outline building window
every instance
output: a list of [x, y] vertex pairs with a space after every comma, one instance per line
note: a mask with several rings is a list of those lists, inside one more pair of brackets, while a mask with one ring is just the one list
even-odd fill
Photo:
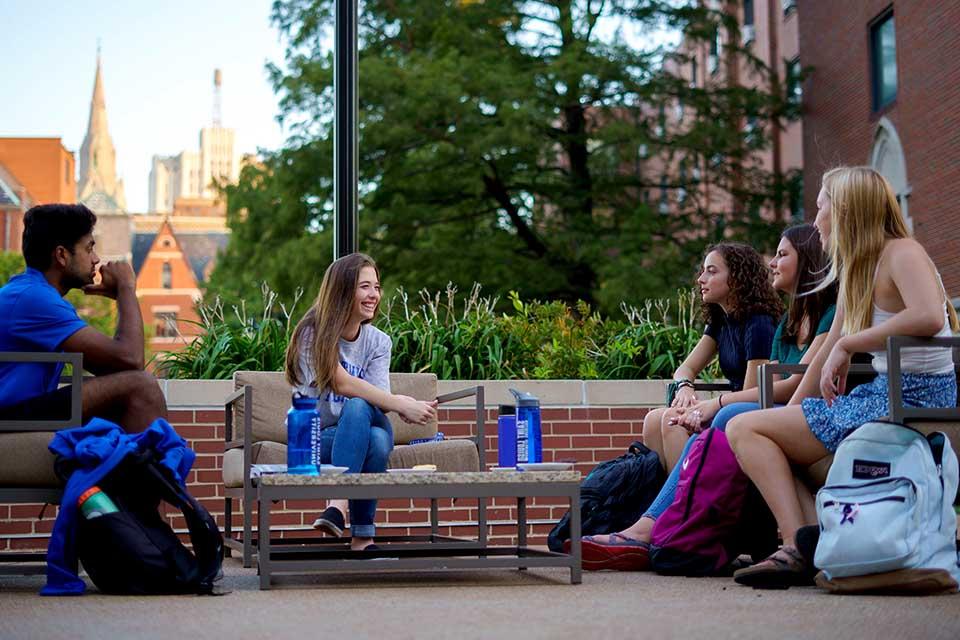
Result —
[[719, 55], [721, 47], [721, 33], [719, 27], [718, 27], [711, 41], [708, 59], [708, 70], [711, 75], [717, 73], [719, 66]]
[[670, 212], [667, 198], [667, 179], [666, 175], [662, 175], [660, 183], [659, 213], [664, 215]]
[[162, 266], [162, 270], [161, 279], [162, 288], [167, 289], [172, 289], [172, 270], [171, 266], [169, 262], [164, 262]]
[[744, 45], [748, 45], [755, 40], [754, 11], [753, 0], [744, 0], [743, 5], [743, 26], [741, 30], [742, 38]]
[[657, 123], [655, 131], [655, 135], [659, 138], [662, 138], [665, 134], [665, 126], [666, 120], [665, 105], [662, 103], [659, 107]]
[[803, 196], [803, 178], [802, 173], [798, 173], [787, 183], [789, 205], [792, 218], [794, 222], [802, 222], [804, 217]]
[[677, 200], [679, 204], [683, 204], [686, 200], [687, 196], [687, 191], [685, 187], [687, 183], [687, 173], [686, 162], [681, 162], [679, 166], [679, 179], [681, 186], [677, 192]]
[[802, 102], [801, 68], [799, 57], [788, 61], [786, 68], [786, 97], [789, 104], [796, 107], [800, 106]]
[[698, 63], [695, 57], [691, 61], [691, 76], [690, 87], [693, 88], [698, 86]]
[[155, 322], [155, 335], [159, 338], [170, 338], [177, 337], [178, 333], [177, 326], [177, 316], [175, 312], [157, 312], [154, 314]]
[[784, 16], [788, 15], [796, 10], [797, 6], [797, 0], [782, 0], [782, 5]]
[[870, 27], [871, 63], [871, 74], [873, 105], [874, 110], [879, 110], [891, 103], [896, 98], [897, 86], [897, 73], [894, 16], [892, 11], [885, 14], [873, 22]]

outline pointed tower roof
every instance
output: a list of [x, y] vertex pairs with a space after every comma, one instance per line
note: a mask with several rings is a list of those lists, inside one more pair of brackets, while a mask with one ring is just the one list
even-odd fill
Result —
[[93, 93], [91, 101], [87, 132], [80, 150], [80, 178], [78, 182], [78, 199], [95, 210], [94, 206], [106, 202], [112, 202], [121, 210], [126, 208], [125, 198], [122, 181], [117, 179], [115, 149], [109, 134], [100, 51], [98, 46], [96, 71]]

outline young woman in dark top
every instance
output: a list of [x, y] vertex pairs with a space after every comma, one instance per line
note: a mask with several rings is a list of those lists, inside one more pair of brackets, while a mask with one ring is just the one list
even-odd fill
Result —
[[[783, 307], [770, 281], [770, 271], [754, 248], [738, 243], [721, 243], [710, 248], [705, 257], [701, 274], [697, 281], [703, 303], [703, 317], [706, 323], [705, 334], [673, 375], [680, 387], [671, 407], [650, 411], [644, 421], [644, 443], [657, 452], [667, 472], [673, 471], [686, 448], [691, 433], [676, 420], [686, 412], [699, 412], [692, 382], [714, 358], [718, 357], [721, 370], [735, 391], [757, 387], [757, 368], [768, 361], [777, 323]], [[606, 569], [639, 570], [648, 567], [647, 546], [655, 515], [645, 515], [626, 531], [583, 538], [584, 569]], [[664, 510], [672, 500], [672, 491], [667, 491], [669, 498], [664, 498]]]
[[697, 403], [692, 383], [716, 356], [724, 376], [730, 382], [733, 392], [757, 386], [758, 367], [769, 360], [773, 338], [783, 306], [770, 281], [770, 272], [760, 255], [750, 246], [739, 243], [721, 243], [710, 248], [705, 257], [701, 273], [697, 281], [703, 302], [702, 313], [706, 325], [703, 336], [673, 375], [679, 387], [671, 407], [652, 411], [645, 417], [643, 433], [645, 444], [660, 455], [661, 461], [668, 473], [676, 465], [690, 435], [686, 429], [676, 423], [676, 418]]

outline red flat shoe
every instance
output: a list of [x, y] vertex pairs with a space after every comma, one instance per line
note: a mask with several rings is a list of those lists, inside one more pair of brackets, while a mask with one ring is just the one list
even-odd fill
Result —
[[632, 539], [618, 533], [614, 533], [609, 535], [612, 542], [608, 544], [602, 544], [595, 542], [588, 537], [581, 539], [582, 557], [582, 569], [590, 571], [606, 570], [627, 571], [645, 571], [650, 569], [649, 550], [649, 543]]

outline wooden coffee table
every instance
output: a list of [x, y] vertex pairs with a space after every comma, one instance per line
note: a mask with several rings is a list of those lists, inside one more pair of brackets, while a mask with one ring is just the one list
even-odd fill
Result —
[[[581, 583], [580, 473], [575, 471], [499, 472], [412, 473], [349, 474], [312, 476], [281, 474], [263, 476], [258, 480], [259, 508], [259, 545], [258, 560], [261, 589], [270, 589], [272, 577], [278, 574], [300, 574], [326, 572], [358, 572], [437, 569], [563, 567], [569, 568], [572, 585]], [[425, 535], [376, 537], [378, 551], [353, 552], [346, 546], [347, 538], [326, 538], [319, 540], [299, 541], [295, 538], [269, 540], [271, 503], [280, 500], [319, 500], [332, 498], [348, 499], [431, 498], [431, 534]], [[571, 554], [549, 552], [527, 546], [526, 500], [534, 496], [568, 498], [570, 506]], [[479, 507], [477, 539], [440, 536], [437, 500], [448, 498], [477, 498]], [[489, 546], [487, 539], [486, 500], [495, 497], [517, 498], [517, 546]], [[374, 558], [389, 558], [389, 561], [371, 562]]]

